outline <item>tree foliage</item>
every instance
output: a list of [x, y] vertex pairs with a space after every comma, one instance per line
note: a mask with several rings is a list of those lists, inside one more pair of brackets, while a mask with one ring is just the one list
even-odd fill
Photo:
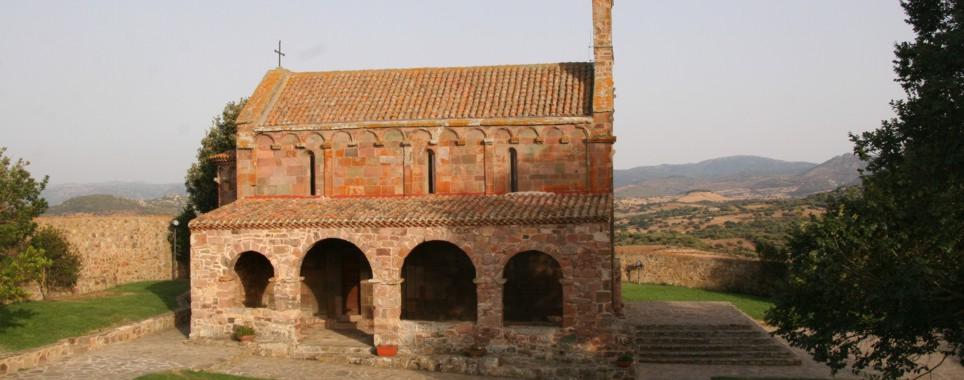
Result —
[[885, 378], [896, 378], [908, 373], [923, 374], [934, 368], [920, 359], [927, 354], [964, 357], [964, 107], [964, 0], [910, 0], [901, 2], [917, 35], [914, 41], [896, 45], [895, 71], [907, 97], [891, 103], [897, 117], [883, 122], [881, 128], [852, 137], [856, 154], [870, 163], [862, 175], [863, 187], [830, 200], [825, 214], [791, 234], [788, 283], [767, 318], [779, 334], [837, 370], [850, 363], [854, 371], [865, 370]]
[[37, 230], [30, 242], [30, 246], [42, 251], [45, 258], [49, 260], [50, 265], [42, 270], [36, 280], [43, 297], [47, 298], [51, 290], [67, 290], [72, 288], [76, 285], [81, 267], [81, 261], [66, 238], [64, 232], [51, 226], [44, 226]]
[[236, 146], [236, 134], [237, 130], [236, 119], [243, 107], [246, 99], [241, 99], [237, 101], [232, 101], [227, 103], [220, 114], [213, 119], [212, 124], [198, 149], [196, 160], [189, 169], [185, 178], [185, 184], [189, 198], [184, 210], [177, 216], [178, 226], [169, 228], [172, 233], [169, 238], [173, 245], [173, 232], [177, 230], [177, 240], [175, 249], [178, 261], [186, 263], [189, 261], [189, 250], [190, 232], [187, 224], [199, 214], [208, 212], [218, 207], [218, 186], [215, 180], [217, 173], [217, 166], [208, 159], [211, 155], [234, 150]]
[[21, 159], [14, 161], [5, 155], [6, 148], [0, 147], [0, 304], [16, 300], [21, 298], [26, 294], [20, 285], [27, 281], [32, 281], [42, 268], [49, 264], [43, 257], [43, 251], [26, 246], [27, 240], [34, 232], [37, 226], [33, 219], [46, 211], [47, 203], [40, 195], [47, 183], [46, 177], [39, 181], [35, 180], [26, 168], [29, 163]]

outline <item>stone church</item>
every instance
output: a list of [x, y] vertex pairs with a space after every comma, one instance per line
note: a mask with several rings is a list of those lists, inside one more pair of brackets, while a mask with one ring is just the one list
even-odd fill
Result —
[[619, 273], [613, 247], [613, 54], [611, 40], [611, 0], [592, 0], [594, 62], [314, 72], [293, 72], [279, 67], [266, 73], [238, 117], [237, 150], [212, 156], [217, 165], [221, 207], [191, 222], [191, 338], [227, 338], [235, 325], [254, 326], [260, 340], [296, 345], [319, 329], [351, 329], [370, 337], [370, 345], [395, 344], [404, 352], [456, 352], [471, 344], [485, 345], [490, 352], [550, 351], [565, 337], [602, 341], [620, 308]]

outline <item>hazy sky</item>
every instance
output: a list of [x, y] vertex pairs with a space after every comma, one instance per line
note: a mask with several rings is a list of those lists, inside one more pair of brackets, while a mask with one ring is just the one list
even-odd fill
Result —
[[[276, 40], [285, 41], [285, 67], [299, 72], [341, 69], [538, 63], [588, 60], [591, 28], [590, 0], [276, 1], [165, 1], [4, 1], [0, 8], [0, 146], [9, 146], [8, 155], [29, 159], [34, 175], [50, 174], [53, 183], [108, 181], [179, 182], [193, 159], [200, 139], [226, 101], [249, 96], [265, 71], [274, 67]], [[750, 154], [789, 160], [821, 161], [850, 150], [846, 132], [872, 129], [891, 116], [888, 100], [902, 96], [891, 69], [893, 43], [913, 38], [897, 0], [617, 0], [614, 9], [614, 40], [616, 93], [616, 167], [691, 162], [727, 155]]]

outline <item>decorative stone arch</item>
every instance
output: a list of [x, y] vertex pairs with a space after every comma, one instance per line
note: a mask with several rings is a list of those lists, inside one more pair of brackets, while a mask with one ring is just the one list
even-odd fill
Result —
[[328, 141], [333, 145], [340, 148], [346, 146], [354, 146], [355, 140], [353, 136], [349, 133], [345, 131], [338, 131], [333, 133]]
[[488, 133], [482, 128], [474, 127], [469, 129], [466, 133], [466, 139], [479, 140], [483, 140], [489, 138]]
[[439, 134], [436, 139], [440, 145], [450, 141], [454, 143], [454, 145], [463, 145], [464, 141], [461, 135], [455, 130], [451, 128], [444, 128], [440, 130]]
[[482, 258], [475, 251], [471, 249], [469, 244], [458, 237], [444, 231], [426, 231], [421, 241], [413, 244], [405, 244], [399, 247], [397, 263], [399, 263], [397, 268], [390, 268], [396, 270], [396, 273], [400, 273], [405, 259], [420, 245], [426, 242], [435, 241], [442, 241], [453, 245], [463, 252], [469, 259], [472, 264], [476, 269], [478, 278], [480, 276], [478, 268], [482, 268], [484, 264]]
[[588, 139], [590, 137], [590, 133], [588, 129], [586, 127], [580, 126], [575, 126], [573, 129], [573, 136], [576, 137], [584, 139]]
[[407, 141], [405, 133], [401, 130], [396, 128], [391, 128], [386, 130], [382, 131], [380, 139], [383, 143], [387, 143], [391, 142], [396, 143], [391, 145], [394, 146], [398, 146], [394, 144], [401, 144], [402, 142]]
[[558, 260], [543, 252], [535, 250], [529, 250], [514, 254], [508, 260], [503, 269], [503, 316], [505, 323], [547, 325], [562, 326], [564, 309], [564, 277], [562, 267]]
[[553, 144], [560, 143], [564, 144], [569, 142], [568, 138], [561, 128], [557, 126], [547, 126], [549, 127], [544, 127], [542, 135], [547, 143]]
[[442, 240], [430, 240], [419, 244], [407, 254], [403, 260], [401, 275], [402, 279], [401, 317], [408, 320], [459, 321], [477, 321], [478, 300], [476, 283], [477, 269], [465, 251], [453, 243]]
[[419, 142], [426, 144], [429, 144], [436, 140], [432, 132], [426, 129], [422, 128], [418, 128], [406, 134], [406, 140], [412, 143]]
[[[496, 266], [501, 271], [516, 254], [531, 251], [537, 251], [552, 257], [555, 261], [559, 263], [562, 270], [563, 278], [566, 279], [571, 278], [574, 270], [569, 255], [573, 258], [588, 254], [582, 247], [570, 246], [564, 246], [568, 253], [562, 255], [560, 246], [553, 244], [547, 244], [535, 242], [530, 240], [525, 243], [506, 248], [499, 256]], [[501, 278], [501, 273], [495, 277]]]
[[542, 143], [542, 139], [540, 135], [538, 130], [534, 127], [529, 126], [527, 127], [521, 127], [516, 136], [517, 139], [527, 138], [531, 138], [533, 143]]
[[275, 145], [275, 141], [273, 137], [269, 134], [263, 133], [259, 133], [254, 136], [255, 144], [256, 149], [271, 149]]
[[498, 128], [493, 134], [493, 138], [496, 143], [509, 143], [518, 142], [516, 137], [512, 130], [508, 128]]
[[293, 133], [286, 133], [281, 137], [280, 142], [285, 149], [292, 149], [301, 145], [301, 139], [297, 134]]
[[366, 241], [360, 244], [352, 240], [357, 237], [355, 236], [343, 233], [341, 228], [331, 229], [322, 232], [310, 232], [305, 235], [301, 245], [294, 247], [295, 256], [291, 262], [292, 273], [296, 276], [305, 258], [311, 249], [318, 243], [324, 240], [333, 239], [343, 240], [350, 243], [359, 249], [371, 267], [373, 273], [374, 279], [379, 279], [383, 277], [378, 275], [383, 273], [381, 266], [374, 253], [373, 243]]
[[324, 136], [320, 133], [316, 132], [311, 132], [305, 136], [303, 140], [305, 145], [307, 149], [315, 150], [320, 149], [322, 144], [324, 144], [326, 140]]
[[363, 130], [358, 132], [358, 136], [356, 140], [358, 144], [365, 143], [365, 144], [370, 143], [375, 147], [378, 147], [384, 145], [379, 135], [371, 130]]

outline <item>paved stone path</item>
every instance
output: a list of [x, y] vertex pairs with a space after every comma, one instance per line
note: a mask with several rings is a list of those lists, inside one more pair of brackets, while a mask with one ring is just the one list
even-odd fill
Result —
[[[815, 361], [803, 350], [790, 348], [803, 363], [798, 366], [745, 366], [721, 365], [637, 364], [637, 380], [708, 380], [715, 376], [748, 377], [774, 377], [820, 379], [859, 379], [848, 370], [839, 372], [836, 377], [831, 377], [829, 367]], [[714, 324], [757, 323], [730, 303], [724, 302], [654, 302], [626, 302], [626, 316], [628, 320], [644, 323], [661, 324]], [[957, 380], [964, 379], [964, 367], [948, 358], [947, 362], [930, 375], [921, 379], [929, 380]], [[775, 338], [783, 344], [787, 343], [779, 338]], [[763, 326], [768, 332], [773, 330]]]
[[327, 364], [314, 361], [251, 356], [245, 353], [236, 345], [214, 345], [186, 344], [184, 334], [177, 330], [170, 330], [131, 342], [115, 345], [47, 365], [0, 378], [23, 380], [72, 379], [84, 380], [131, 379], [147, 373], [186, 368], [274, 379], [384, 379], [417, 380], [426, 379], [459, 380], [481, 379], [477, 377], [429, 372]]
[[[274, 379], [389, 379], [412, 380], [426, 379], [459, 380], [481, 379], [479, 377], [429, 372], [328, 364], [306, 360], [258, 357], [249, 355], [236, 345], [208, 345], [187, 343], [183, 332], [173, 329], [131, 342], [115, 345], [1, 378], [30, 380], [65, 379], [94, 380], [131, 379], [147, 373], [186, 368]], [[637, 364], [637, 379], [656, 380], [708, 380], [714, 376], [735, 376], [756, 377], [767, 376], [830, 379], [829, 368], [813, 361], [802, 351], [794, 350], [804, 363], [800, 366], [778, 366], [774, 367], [711, 365]], [[728, 303], [696, 302], [630, 302], [627, 308], [627, 317], [646, 323], [712, 323], [755, 322]], [[924, 379], [933, 380], [964, 379], [964, 369], [958, 363], [947, 363], [935, 373]], [[838, 374], [838, 378], [852, 379], [850, 372]]]

